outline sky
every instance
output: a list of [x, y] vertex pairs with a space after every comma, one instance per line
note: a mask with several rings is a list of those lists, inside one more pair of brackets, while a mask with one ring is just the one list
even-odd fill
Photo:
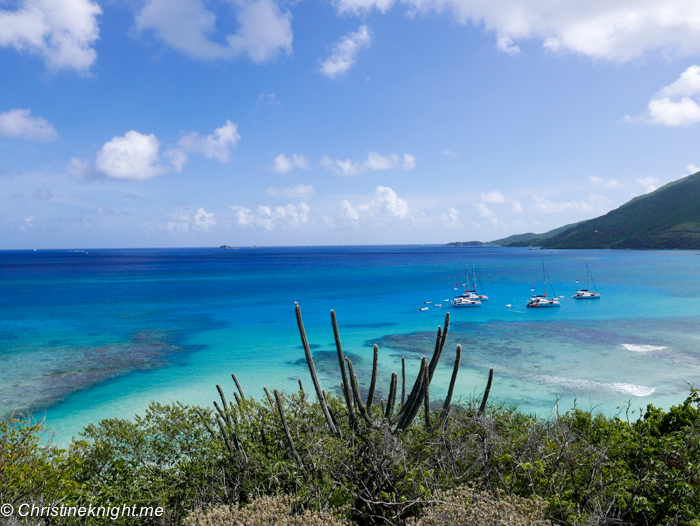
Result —
[[193, 0], [0, 0], [0, 249], [240, 246], [444, 243], [452, 241], [491, 240], [522, 232], [538, 232], [602, 215], [633, 198], [700, 169], [700, 2], [689, 0]]

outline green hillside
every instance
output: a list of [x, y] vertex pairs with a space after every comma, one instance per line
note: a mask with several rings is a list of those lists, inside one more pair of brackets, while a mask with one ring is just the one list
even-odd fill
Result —
[[547, 239], [543, 239], [540, 245], [549, 248], [571, 248], [658, 249], [700, 249], [700, 172], [668, 184], [646, 195], [637, 197], [618, 208], [600, 217], [586, 221]]
[[490, 245], [513, 246], [537, 246], [541, 245], [543, 241], [559, 234], [582, 223], [582, 222], [562, 226], [542, 234], [529, 233], [513, 235], [505, 238], [488, 242], [484, 244]]

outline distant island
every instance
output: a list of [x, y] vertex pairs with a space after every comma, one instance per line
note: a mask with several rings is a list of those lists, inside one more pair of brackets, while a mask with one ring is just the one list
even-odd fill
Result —
[[668, 184], [648, 194], [637, 197], [616, 209], [597, 218], [563, 226], [542, 234], [526, 233], [484, 243], [472, 241], [463, 243], [448, 243], [447, 246], [463, 246], [496, 245], [514, 247], [536, 246], [545, 248], [568, 249], [700, 249], [700, 171]]

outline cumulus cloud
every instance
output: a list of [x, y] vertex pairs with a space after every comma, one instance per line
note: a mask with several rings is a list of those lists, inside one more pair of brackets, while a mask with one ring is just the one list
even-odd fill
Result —
[[512, 200], [511, 212], [514, 213], [521, 213], [524, 211], [520, 202], [516, 200], [514, 200], [513, 202]]
[[92, 169], [89, 162], [85, 160], [78, 157], [72, 157], [66, 167], [67, 171], [73, 175], [77, 177], [86, 177], [91, 173]]
[[590, 192], [586, 201], [553, 201], [541, 196], [533, 196], [532, 208], [535, 212], [546, 213], [561, 213], [569, 211], [578, 211], [588, 213], [600, 212], [610, 205], [611, 201], [607, 197], [598, 195]]
[[[238, 133], [237, 126], [228, 119], [223, 127], [215, 129], [213, 133], [205, 136], [201, 136], [196, 132], [192, 132], [182, 137], [178, 141], [178, 145], [184, 153], [202, 153], [207, 158], [215, 157], [222, 163], [229, 161], [230, 155], [230, 149], [237, 144], [241, 137]], [[182, 153], [175, 151], [172, 156], [176, 157], [178, 162], [184, 164], [182, 160]]]
[[36, 192], [34, 196], [36, 198], [42, 200], [48, 200], [52, 198], [53, 194], [45, 187], [40, 187]]
[[359, 51], [370, 46], [371, 42], [371, 30], [367, 25], [361, 25], [357, 32], [352, 32], [342, 38], [334, 47], [331, 56], [326, 59], [321, 66], [321, 72], [330, 78], [334, 78], [339, 75], [348, 71], [354, 65], [356, 57]]
[[20, 0], [14, 10], [0, 10], [0, 46], [13, 48], [22, 53], [27, 52], [41, 56], [51, 70], [72, 69], [82, 72], [87, 71], [96, 60], [96, 53], [92, 46], [99, 37], [97, 17], [103, 12], [96, 2], [89, 0]]
[[[637, 58], [650, 51], [658, 51], [665, 54], [690, 55], [700, 52], [700, 3], [686, 0], [622, 0], [592, 1], [506, 0], [495, 2], [491, 0], [403, 0], [411, 15], [448, 12], [461, 24], [472, 24], [494, 34], [498, 48], [512, 54], [517, 52], [516, 41], [539, 40], [545, 49], [554, 52], [573, 52], [597, 59], [623, 62]], [[395, 0], [335, 0], [337, 11], [359, 14], [375, 9], [384, 12], [393, 6]]]
[[36, 216], [32, 215], [25, 218], [23, 224], [20, 225], [19, 230], [23, 232], [34, 228], [35, 224], [35, 217]]
[[0, 114], [0, 136], [19, 138], [43, 142], [49, 142], [58, 139], [58, 134], [52, 124], [40, 117], [31, 117], [31, 111], [28, 109], [13, 109]]
[[232, 206], [230, 207], [234, 214], [234, 224], [238, 227], [243, 229], [260, 230], [284, 230], [293, 229], [309, 223], [309, 216], [310, 208], [303, 201], [299, 205], [287, 204], [289, 205], [275, 207], [274, 210], [267, 206], [260, 205], [255, 212], [248, 208], [241, 206]]
[[644, 192], [647, 193], [653, 192], [657, 189], [657, 185], [659, 181], [658, 177], [649, 176], [635, 180], [644, 187]]
[[207, 232], [217, 224], [214, 214], [206, 212], [201, 206], [193, 216], [185, 212], [181, 212], [170, 214], [162, 226], [167, 231], [173, 233], [186, 233], [194, 231], [203, 232]]
[[312, 185], [307, 185], [299, 184], [292, 188], [283, 188], [277, 189], [273, 187], [268, 188], [267, 194], [274, 197], [282, 197], [299, 198], [305, 200], [307, 200], [315, 196], [315, 191]]
[[646, 114], [636, 118], [626, 115], [624, 119], [630, 122], [639, 121], [654, 124], [678, 127], [691, 125], [700, 122], [700, 107], [698, 100], [700, 93], [700, 66], [695, 65], [687, 68], [675, 82], [663, 88], [648, 103]]
[[459, 220], [459, 213], [454, 207], [449, 207], [446, 212], [441, 215], [439, 219], [446, 227], [453, 228], [457, 228], [462, 226]]
[[[96, 170], [111, 178], [126, 180], [142, 181], [168, 172], [172, 169], [180, 173], [188, 158], [188, 153], [201, 153], [207, 158], [215, 158], [221, 162], [227, 162], [230, 158], [231, 150], [241, 138], [237, 131], [237, 125], [228, 120], [223, 126], [214, 130], [212, 134], [202, 136], [195, 131], [181, 137], [177, 142], [177, 146], [166, 149], [161, 158], [159, 139], [153, 134], [142, 134], [134, 130], [129, 131], [123, 136], [116, 136], [98, 151], [95, 166]], [[74, 156], [67, 166], [69, 172], [80, 177], [87, 177], [92, 171], [90, 163]], [[162, 157], [170, 164], [162, 164]]]
[[488, 207], [484, 203], [480, 202], [474, 204], [474, 208], [475, 207], [480, 217], [486, 220], [490, 223], [494, 225], [498, 224], [499, 221], [495, 212]]
[[363, 162], [348, 160], [333, 159], [325, 154], [320, 161], [321, 165], [332, 170], [337, 174], [350, 176], [359, 174], [368, 171], [397, 169], [400, 168], [407, 171], [415, 168], [416, 163], [414, 155], [404, 154], [402, 158], [395, 154], [390, 155], [386, 157], [376, 152], [368, 152], [367, 159]]
[[122, 137], [116, 136], [110, 141], [104, 144], [97, 154], [96, 169], [108, 176], [116, 179], [142, 181], [168, 172], [167, 167], [159, 164], [160, 160], [159, 148], [161, 144], [154, 134], [147, 135], [131, 130]]
[[597, 185], [601, 186], [608, 189], [612, 189], [617, 188], [620, 184], [616, 179], [612, 178], [608, 180], [603, 179], [597, 176], [591, 176], [590, 181]]
[[700, 171], [700, 168], [691, 163], [691, 164], [686, 165], [686, 174], [683, 175], [691, 175], [696, 173]]
[[372, 195], [362, 200], [361, 204], [353, 205], [349, 200], [342, 200], [334, 216], [323, 216], [327, 226], [336, 227], [344, 225], [359, 226], [368, 225], [374, 227], [393, 226], [397, 227], [413, 225], [424, 219], [423, 214], [409, 206], [407, 202], [397, 196], [396, 192], [388, 187], [378, 186]]
[[152, 30], [156, 36], [170, 46], [196, 59], [232, 59], [246, 54], [251, 61], [258, 63], [272, 59], [281, 52], [288, 54], [292, 52], [293, 33], [291, 27], [291, 15], [289, 11], [282, 12], [277, 4], [271, 0], [235, 1], [237, 11], [238, 33], [226, 36], [218, 34], [216, 26], [216, 16], [205, 4], [202, 0], [148, 0], [136, 17], [136, 27], [139, 31]]
[[270, 169], [275, 173], [286, 174], [296, 167], [303, 169], [308, 169], [311, 167], [307, 157], [302, 155], [293, 154], [289, 157], [282, 153], [281, 153], [275, 157], [275, 158]]
[[487, 193], [481, 193], [481, 203], [505, 203], [506, 199], [504, 195], [499, 191], [495, 191]]

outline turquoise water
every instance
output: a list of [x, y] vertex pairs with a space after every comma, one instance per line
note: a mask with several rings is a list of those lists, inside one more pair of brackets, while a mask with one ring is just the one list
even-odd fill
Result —
[[[388, 387], [391, 371], [400, 372], [400, 356], [406, 356], [409, 379], [413, 378], [422, 355], [431, 353], [436, 329], [450, 311], [452, 324], [446, 350], [430, 394], [435, 400], [445, 393], [457, 343], [465, 348], [456, 394], [464, 399], [482, 392], [489, 366], [496, 368], [492, 400], [518, 404], [524, 410], [550, 415], [558, 397], [560, 410], [576, 405], [613, 414], [630, 401], [634, 408], [651, 403], [667, 407], [686, 398], [689, 384], [700, 384], [700, 256], [684, 251], [546, 251], [492, 247], [387, 246], [379, 247], [307, 247], [228, 250], [202, 249], [52, 251], [5, 251], [0, 253], [2, 304], [0, 322], [0, 414], [7, 415], [14, 409], [42, 414], [65, 441], [87, 424], [108, 417], [129, 417], [144, 410], [151, 400], [211, 405], [217, 382], [231, 391], [234, 371], [249, 394], [262, 397], [262, 386], [296, 390], [298, 377], [311, 389], [294, 315], [294, 302], [299, 301], [324, 388], [335, 389], [339, 381], [329, 311], [336, 309], [345, 350], [352, 355], [361, 383], [368, 379], [373, 343], [380, 344], [380, 393]], [[474, 262], [489, 299], [480, 309], [446, 309], [456, 284], [464, 281], [464, 262]], [[525, 309], [532, 284], [540, 288], [543, 261], [557, 295], [563, 295], [560, 309]], [[603, 299], [573, 301], [577, 277], [585, 280], [585, 263], [589, 264]]]

